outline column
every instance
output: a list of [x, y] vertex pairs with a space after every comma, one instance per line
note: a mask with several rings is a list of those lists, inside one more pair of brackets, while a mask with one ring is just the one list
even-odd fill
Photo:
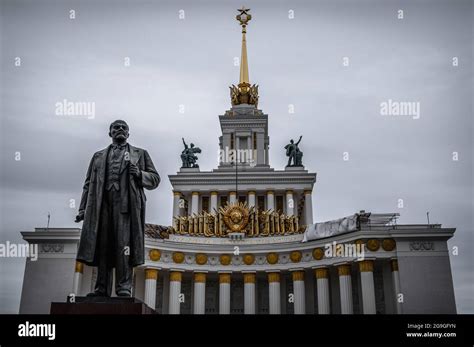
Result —
[[[227, 132], [223, 131], [223, 150], [226, 150], [227, 148], [227, 151], [231, 149], [230, 146], [231, 140], [231, 136], [230, 132]], [[226, 160], [225, 163], [228, 163], [228, 160]]]
[[376, 314], [376, 306], [374, 284], [373, 272], [374, 260], [364, 260], [359, 262], [359, 267], [361, 279], [362, 302], [363, 314]]
[[267, 210], [274, 209], [274, 191], [270, 190], [268, 191], [267, 192]]
[[237, 163], [240, 163], [242, 158], [240, 156], [239, 150], [241, 149], [240, 146], [240, 136], [237, 135], [237, 132], [235, 135], [235, 150], [236, 148], [235, 157], [235, 161], [236, 159]]
[[317, 281], [317, 289], [318, 311], [319, 314], [330, 314], [329, 278], [329, 270], [327, 267], [315, 268], [315, 274]]
[[255, 292], [256, 274], [254, 273], [244, 273], [244, 314], [255, 314]]
[[293, 190], [287, 190], [286, 193], [286, 215], [288, 216], [292, 216], [294, 215], [294, 211], [295, 203], [293, 195]]
[[254, 191], [248, 191], [248, 206], [251, 207], [256, 205], [256, 192]]
[[75, 266], [75, 271], [73, 279], [73, 289], [72, 291], [75, 296], [77, 296], [81, 294], [82, 276], [83, 276], [84, 264], [80, 262], [76, 261]]
[[231, 273], [219, 273], [219, 314], [230, 314], [230, 293], [231, 277]]
[[264, 144], [264, 133], [262, 132], [258, 132], [257, 135], [257, 165], [263, 165], [267, 164], [266, 157], [265, 159]]
[[182, 193], [174, 191], [176, 192], [173, 192], [173, 217], [182, 215], [181, 214], [180, 205], [181, 194]]
[[340, 290], [341, 310], [341, 314], [353, 314], [352, 288], [351, 279], [351, 266], [348, 264], [342, 264], [337, 267], [338, 271], [339, 279]]
[[145, 270], [145, 289], [144, 300], [145, 304], [149, 306], [150, 308], [155, 309], [156, 305], [156, 287], [158, 275], [158, 270], [156, 269], [148, 268], [146, 269]]
[[217, 210], [218, 194], [218, 192], [214, 191], [211, 192], [210, 205], [210, 213], [213, 213], [215, 209], [216, 210]]
[[[258, 163], [257, 145], [256, 140], [256, 133], [252, 133], [248, 143], [249, 144], [249, 148], [251, 151], [251, 158], [250, 165], [251, 167], [255, 167]], [[254, 139], [255, 137], [255, 141], [254, 143]]]
[[222, 162], [220, 162], [220, 165], [229, 165], [230, 163], [230, 155], [229, 151], [231, 150], [230, 145], [230, 137], [231, 139], [230, 133], [227, 133], [223, 131], [222, 140], [222, 149], [221, 147], [222, 153], [222, 157], [221, 155]]
[[399, 297], [398, 297], [401, 293], [401, 291], [399, 275], [398, 260], [396, 259], [391, 259], [391, 264], [392, 278], [395, 301], [396, 312], [397, 314], [401, 314], [403, 313], [402, 308], [402, 304], [403, 303], [399, 302]]
[[312, 198], [312, 191], [310, 190], [305, 190], [304, 192], [305, 202], [304, 207], [305, 205], [305, 224], [308, 225], [314, 224], [313, 223], [313, 217]]
[[236, 196], [236, 192], [234, 191], [230, 191], [229, 194], [229, 203], [231, 204], [235, 203], [237, 199]]
[[199, 212], [199, 192], [192, 192], [191, 212], [191, 216], [193, 214], [198, 214]]
[[200, 273], [194, 273], [194, 311], [193, 309], [194, 314], [205, 314], [205, 300], [206, 278], [206, 273], [198, 272]]
[[305, 314], [305, 288], [304, 275], [304, 271], [299, 270], [297, 271], [293, 271], [292, 273], [294, 297], [294, 314]]
[[170, 280], [169, 303], [169, 314], [179, 314], [180, 312], [180, 303], [179, 298], [181, 291], [181, 289], [182, 273], [178, 271], [171, 271], [170, 274]]
[[272, 314], [280, 314], [281, 312], [280, 293], [280, 273], [278, 272], [270, 272], [269, 274], [268, 272], [269, 292], [269, 313]]

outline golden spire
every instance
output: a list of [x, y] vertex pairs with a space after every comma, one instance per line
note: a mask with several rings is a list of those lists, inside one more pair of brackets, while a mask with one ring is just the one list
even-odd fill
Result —
[[240, 74], [240, 78], [238, 86], [232, 85], [230, 88], [231, 99], [232, 105], [247, 104], [255, 105], [257, 108], [258, 100], [258, 85], [250, 85], [248, 66], [246, 39], [246, 28], [252, 16], [247, 12], [251, 10], [244, 7], [238, 9], [239, 13], [236, 17], [242, 28], [242, 44], [241, 53]]
[[252, 18], [250, 14], [247, 12], [251, 9], [246, 9], [243, 5], [242, 9], [237, 10], [240, 12], [236, 17], [242, 27], [242, 41], [241, 56], [240, 73], [240, 77], [239, 86], [248, 85], [244, 87], [250, 86], [248, 66], [247, 50], [246, 43], [246, 27], [248, 23]]

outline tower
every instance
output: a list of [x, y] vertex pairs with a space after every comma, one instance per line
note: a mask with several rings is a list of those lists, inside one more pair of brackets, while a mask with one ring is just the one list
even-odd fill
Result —
[[[236, 18], [241, 28], [242, 39], [239, 84], [230, 86], [231, 108], [219, 117], [222, 134], [219, 138], [219, 166], [211, 171], [202, 171], [197, 167], [182, 167], [178, 173], [169, 177], [174, 193], [173, 210], [173, 226], [188, 234], [197, 235], [196, 228], [200, 228], [199, 220], [195, 226], [188, 217], [204, 218], [206, 214], [218, 216], [219, 210], [229, 204], [241, 203], [249, 209], [271, 214], [274, 221], [278, 218], [275, 213], [284, 218], [295, 218], [294, 229], [302, 229], [304, 225], [313, 224], [312, 192], [316, 179], [316, 173], [310, 173], [302, 166], [289, 166], [282, 170], [276, 170], [270, 166], [269, 153], [270, 138], [268, 132], [268, 115], [258, 108], [258, 85], [250, 83], [247, 44], [247, 28], [252, 17], [247, 8], [241, 7]], [[223, 229], [218, 236], [225, 236], [229, 233], [226, 226], [223, 222], [219, 227]], [[285, 149], [281, 148], [281, 155], [285, 156]], [[252, 233], [244, 232], [244, 236], [252, 236]], [[216, 236], [208, 231], [207, 236]]]

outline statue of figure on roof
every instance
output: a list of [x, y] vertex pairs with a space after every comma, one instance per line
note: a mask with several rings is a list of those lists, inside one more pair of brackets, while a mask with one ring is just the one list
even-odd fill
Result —
[[295, 144], [293, 139], [291, 139], [289, 144], [284, 147], [286, 150], [286, 156], [288, 156], [289, 157], [287, 166], [292, 166], [294, 167], [303, 166], [302, 161], [303, 152], [300, 150], [298, 146], [302, 138], [302, 136], [301, 135], [298, 141]]
[[188, 146], [185, 141], [183, 137], [182, 139], [184, 145], [184, 149], [181, 154], [182, 166], [182, 168], [199, 168], [199, 166], [197, 163], [198, 158], [195, 153], [201, 153], [201, 148], [197, 147], [192, 143]]

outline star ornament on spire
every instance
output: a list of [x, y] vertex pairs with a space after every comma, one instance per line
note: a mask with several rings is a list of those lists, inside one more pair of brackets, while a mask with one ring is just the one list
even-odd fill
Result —
[[240, 24], [243, 28], [244, 31], [245, 29], [245, 28], [252, 17], [248, 12], [250, 9], [243, 6], [242, 8], [237, 10], [239, 13], [236, 17]]

